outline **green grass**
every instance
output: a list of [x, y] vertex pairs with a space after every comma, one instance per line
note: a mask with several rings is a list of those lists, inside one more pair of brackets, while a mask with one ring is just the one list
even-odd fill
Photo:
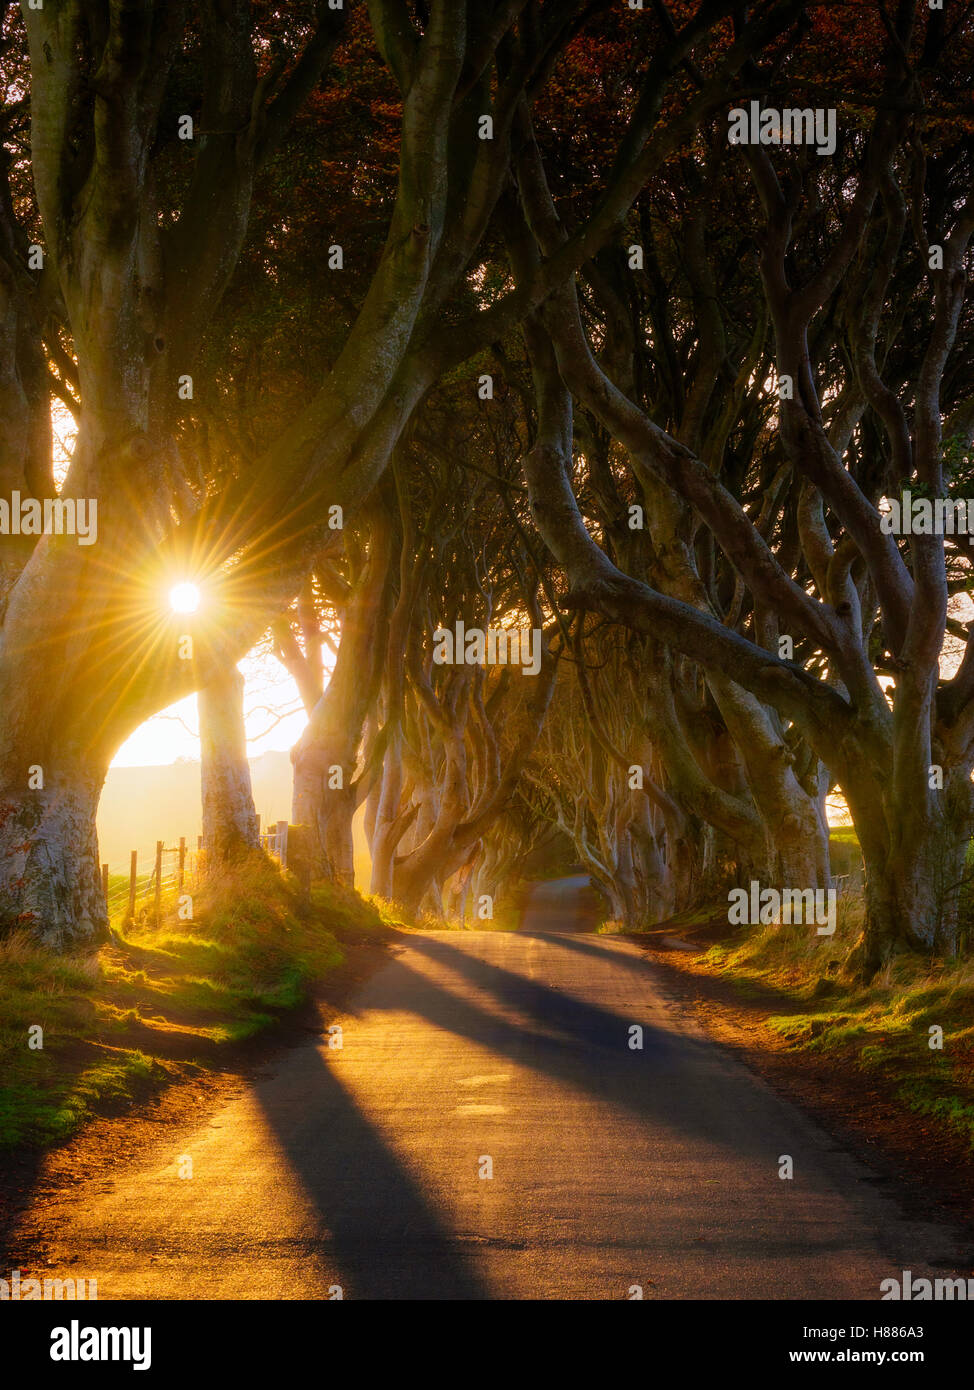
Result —
[[[177, 921], [175, 903], [165, 904], [159, 925], [147, 911], [135, 924], [113, 923], [112, 940], [97, 950], [58, 956], [18, 931], [0, 942], [0, 1149], [21, 1145], [40, 1146], [63, 1140], [95, 1113], [105, 1113], [150, 1094], [171, 1079], [215, 1063], [222, 1047], [259, 1034], [304, 1000], [312, 982], [323, 979], [345, 960], [343, 946], [384, 935], [389, 921], [379, 908], [352, 893], [317, 885], [306, 903], [273, 865], [261, 855], [228, 879], [212, 882], [194, 895], [194, 922]], [[43, 1048], [29, 1047], [32, 1027], [43, 1028]]]
[[830, 855], [833, 873], [840, 875], [848, 875], [861, 869], [862, 857], [857, 834], [853, 826], [830, 826]]
[[600, 935], [616, 935], [628, 930], [636, 934], [660, 934], [668, 936], [694, 936], [702, 929], [712, 928], [717, 924], [726, 924], [727, 907], [725, 902], [705, 901], [673, 915], [663, 922], [652, 920], [634, 928], [625, 928], [620, 921], [604, 917], [595, 929]]
[[[853, 894], [840, 896], [836, 934], [830, 938], [810, 934], [807, 927], [785, 925], [743, 929], [733, 938], [713, 946], [703, 958], [704, 967], [729, 979], [742, 997], [759, 1000], [772, 1010], [766, 1026], [794, 1049], [826, 1056], [867, 1076], [880, 1076], [903, 1106], [960, 1134], [974, 1150], [974, 961], [923, 958], [906, 954], [894, 957], [867, 985], [857, 984], [845, 974], [845, 960], [863, 925], [863, 903]], [[931, 1029], [943, 1029], [942, 1049], [931, 1048]]]

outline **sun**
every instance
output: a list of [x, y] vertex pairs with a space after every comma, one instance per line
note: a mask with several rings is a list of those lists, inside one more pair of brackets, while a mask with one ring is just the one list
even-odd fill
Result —
[[169, 600], [172, 610], [177, 613], [187, 614], [196, 612], [200, 606], [201, 596], [197, 586], [189, 582], [181, 582], [171, 589], [169, 596]]

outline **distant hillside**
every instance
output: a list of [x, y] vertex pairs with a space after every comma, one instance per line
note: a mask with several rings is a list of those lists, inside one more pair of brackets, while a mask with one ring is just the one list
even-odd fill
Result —
[[[111, 872], [128, 872], [131, 850], [138, 850], [140, 862], [150, 866], [157, 840], [162, 839], [167, 846], [175, 846], [182, 835], [194, 850], [201, 831], [200, 763], [186, 760], [165, 765], [111, 768], [107, 777], [98, 813], [100, 862], [108, 862]], [[279, 820], [291, 819], [292, 769], [288, 752], [272, 751], [250, 760], [255, 805], [264, 829]], [[371, 864], [363, 828], [364, 808], [359, 809], [354, 824], [356, 886], [367, 892]]]
[[[137, 848], [141, 857], [151, 858], [158, 838], [171, 845], [183, 836], [194, 849], [201, 827], [200, 763], [187, 761], [158, 766], [110, 768], [98, 812], [99, 857], [118, 873], [128, 868], [130, 851]], [[264, 826], [290, 817], [292, 776], [289, 754], [282, 751], [272, 751], [250, 760], [256, 809]]]

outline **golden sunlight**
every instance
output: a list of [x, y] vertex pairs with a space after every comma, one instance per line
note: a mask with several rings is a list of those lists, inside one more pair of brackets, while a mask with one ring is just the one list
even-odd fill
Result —
[[170, 606], [174, 612], [187, 614], [196, 612], [200, 604], [200, 592], [197, 586], [189, 582], [183, 582], [173, 587], [169, 595]]

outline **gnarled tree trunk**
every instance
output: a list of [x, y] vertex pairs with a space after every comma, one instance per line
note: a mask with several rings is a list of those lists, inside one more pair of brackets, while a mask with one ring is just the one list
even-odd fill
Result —
[[[29, 774], [26, 766], [19, 767], [17, 778], [6, 777], [0, 795], [0, 934], [22, 926], [44, 944], [59, 949], [103, 937], [109, 923], [99, 869], [95, 815], [107, 767], [78, 761], [68, 754]], [[36, 785], [39, 777], [43, 777], [43, 786]]]

